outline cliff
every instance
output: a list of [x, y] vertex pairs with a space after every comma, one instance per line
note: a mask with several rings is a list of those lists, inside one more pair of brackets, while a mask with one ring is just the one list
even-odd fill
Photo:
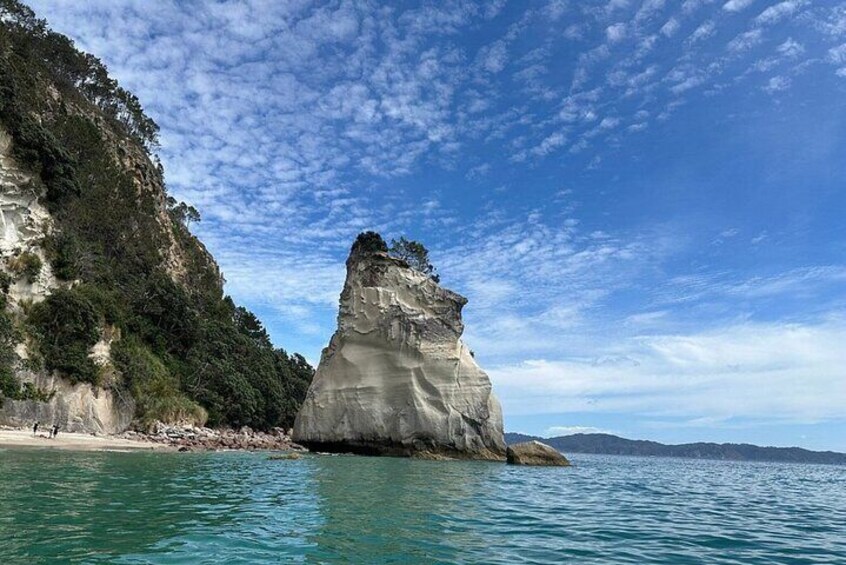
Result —
[[221, 270], [204, 246], [189, 230], [189, 220], [197, 221], [198, 211], [168, 195], [163, 169], [156, 156], [158, 125], [145, 114], [139, 100], [113, 80], [97, 57], [78, 51], [69, 39], [53, 32], [29, 8], [14, 0], [1, 0], [0, 5], [0, 259], [0, 424], [56, 423], [74, 431], [117, 432], [133, 423], [142, 427], [156, 420], [267, 429], [291, 424], [313, 373], [303, 357], [274, 348], [259, 319], [224, 295]]
[[[63, 285], [54, 275], [47, 251], [43, 244], [45, 236], [53, 236], [55, 221], [33, 189], [34, 175], [21, 167], [12, 154], [13, 141], [10, 135], [0, 126], [0, 226], [3, 230], [0, 242], [0, 275], [5, 275], [8, 285], [3, 300], [9, 321], [18, 320], [19, 324], [25, 318], [24, 309], [42, 301]], [[59, 375], [51, 374], [38, 367], [32, 370], [32, 343], [24, 329], [14, 337], [14, 353], [7, 356], [7, 360], [14, 368], [11, 387], [7, 385], [0, 390], [0, 425], [29, 426], [35, 421], [61, 424], [65, 430], [75, 432], [116, 433], [127, 428], [134, 417], [134, 405], [129, 398], [122, 398], [114, 390], [89, 383], [73, 383]], [[109, 343], [97, 342], [90, 351], [102, 366], [110, 363]], [[22, 269], [18, 266], [26, 261], [30, 262]]]
[[315, 450], [397, 455], [440, 456], [504, 460], [505, 446], [503, 438], [501, 408], [491, 389], [491, 383], [460, 338], [463, 331], [461, 309], [467, 302], [465, 298], [438, 285], [434, 280], [383, 252], [364, 249], [358, 240], [347, 261], [347, 276], [341, 296], [337, 330], [322, 355], [320, 363], [294, 425], [294, 439]]

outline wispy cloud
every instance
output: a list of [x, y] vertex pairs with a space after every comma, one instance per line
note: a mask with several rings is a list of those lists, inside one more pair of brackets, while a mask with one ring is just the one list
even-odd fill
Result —
[[723, 9], [730, 12], [735, 12], [743, 10], [753, 4], [756, 0], [730, 0], [723, 5]]
[[564, 436], [576, 434], [598, 434], [602, 433], [609, 434], [614, 432], [607, 430], [589, 426], [552, 426], [546, 429], [546, 436], [551, 437]]
[[846, 327], [840, 319], [816, 325], [742, 324], [707, 333], [684, 335], [653, 335], [607, 344], [604, 349], [613, 356], [598, 364], [599, 357], [562, 360], [530, 360], [517, 365], [500, 366], [490, 372], [511, 414], [536, 414], [546, 412], [633, 412], [641, 415], [710, 418], [752, 418], [769, 420], [817, 421], [841, 417], [841, 408], [846, 399], [846, 351], [838, 345], [846, 340]]

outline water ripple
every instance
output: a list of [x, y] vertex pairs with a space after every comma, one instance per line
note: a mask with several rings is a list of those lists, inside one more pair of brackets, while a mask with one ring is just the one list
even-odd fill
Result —
[[35, 450], [0, 450], [0, 564], [29, 564], [62, 562], [101, 563], [530, 563], [664, 563], [669, 564], [846, 563], [846, 468], [841, 467], [587, 456], [575, 457], [576, 467], [568, 469], [517, 468], [498, 464], [466, 462], [448, 463], [379, 458], [311, 456], [298, 460], [270, 461], [260, 454], [233, 453], [201, 454], [54, 453]]

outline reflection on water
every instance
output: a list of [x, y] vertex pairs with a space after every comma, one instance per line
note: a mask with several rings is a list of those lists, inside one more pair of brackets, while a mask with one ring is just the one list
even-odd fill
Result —
[[73, 562], [96, 563], [285, 563], [289, 562], [412, 563], [743, 563], [846, 563], [846, 468], [838, 467], [577, 456], [571, 469], [518, 468], [483, 462], [438, 462], [342, 456], [308, 456], [298, 460], [269, 461], [264, 454], [234, 453], [205, 454], [79, 453], [0, 449], [0, 564]]
[[318, 559], [339, 559], [351, 554], [360, 554], [375, 562], [417, 562], [430, 558], [451, 562], [469, 548], [485, 548], [483, 530], [456, 523], [453, 517], [458, 516], [470, 523], [480, 520], [477, 501], [485, 496], [484, 489], [490, 475], [502, 469], [501, 465], [486, 463], [450, 463], [384, 458], [342, 457], [315, 468], [315, 481], [322, 519], [313, 537], [314, 549], [312, 555]]

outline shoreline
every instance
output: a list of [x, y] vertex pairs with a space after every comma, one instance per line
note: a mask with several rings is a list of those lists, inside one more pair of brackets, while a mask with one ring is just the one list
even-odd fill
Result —
[[148, 433], [129, 430], [113, 435], [99, 435], [75, 432], [59, 432], [57, 438], [49, 438], [47, 431], [40, 431], [34, 436], [31, 429], [0, 427], [0, 448], [31, 448], [88, 451], [157, 451], [161, 452], [222, 451], [305, 451], [303, 447], [291, 441], [290, 437], [279, 428], [269, 432], [255, 431], [247, 427], [238, 430], [205, 428], [189, 426], [172, 426], [159, 423]]
[[170, 446], [139, 439], [129, 439], [113, 436], [98, 436], [89, 434], [60, 431], [56, 439], [49, 438], [45, 432], [39, 432], [34, 437], [31, 429], [0, 429], [0, 448], [37, 448], [76, 451], [175, 451]]

